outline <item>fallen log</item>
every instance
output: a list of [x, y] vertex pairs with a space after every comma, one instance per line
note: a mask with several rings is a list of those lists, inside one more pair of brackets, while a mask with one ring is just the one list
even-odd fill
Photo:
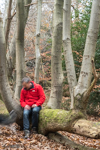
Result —
[[47, 135], [48, 133], [60, 131], [66, 131], [68, 132], [77, 134], [92, 138], [100, 138], [100, 122], [95, 122], [86, 120], [85, 116], [82, 112], [73, 110], [74, 111], [69, 111], [69, 112], [64, 110], [58, 109], [44, 109], [40, 111], [39, 120], [39, 125], [38, 132], [44, 135]]

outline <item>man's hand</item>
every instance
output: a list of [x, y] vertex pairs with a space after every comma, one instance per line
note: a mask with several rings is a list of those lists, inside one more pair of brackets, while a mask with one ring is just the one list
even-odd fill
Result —
[[37, 106], [38, 105], [34, 104], [33, 103], [32, 108], [37, 107]]
[[27, 105], [23, 108], [29, 110], [32, 108], [28, 105]]

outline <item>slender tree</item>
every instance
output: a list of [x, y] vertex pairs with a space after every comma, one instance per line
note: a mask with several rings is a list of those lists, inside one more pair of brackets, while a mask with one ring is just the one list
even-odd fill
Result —
[[[40, 117], [40, 122], [39, 127], [40, 133], [44, 134], [48, 134], [49, 131], [54, 132], [61, 130], [65, 130], [71, 132], [77, 133], [78, 134], [83, 135], [94, 138], [99, 138], [99, 132], [100, 128], [99, 127], [99, 123], [94, 122], [86, 120], [86, 108], [88, 100], [90, 93], [97, 81], [100, 75], [97, 74], [95, 70], [94, 62], [94, 58], [96, 46], [96, 43], [99, 30], [100, 18], [100, 1], [98, 0], [93, 0], [91, 14], [90, 23], [87, 36], [85, 48], [83, 58], [82, 66], [78, 83], [75, 82], [75, 76], [74, 75], [72, 79], [71, 77], [72, 82], [74, 82], [75, 86], [73, 84], [73, 97], [71, 97], [74, 101], [74, 106], [73, 110], [72, 110], [67, 113], [66, 111], [62, 110], [56, 110], [50, 109], [42, 111]], [[66, 32], [64, 29], [63, 34], [67, 33], [67, 40], [63, 40], [65, 45], [63, 46], [66, 48], [68, 56], [69, 56], [68, 61], [72, 60], [71, 64], [67, 62], [66, 64], [68, 79], [70, 76], [69, 77], [68, 67], [73, 67], [74, 69], [74, 63], [71, 50], [71, 46], [69, 50], [67, 49], [70, 42], [69, 38], [70, 38], [70, 32], [68, 32], [70, 29]], [[71, 1], [70, 2], [65, 0], [64, 5], [64, 14], [66, 11], [66, 17], [68, 17], [70, 18], [70, 15], [68, 16], [67, 13], [70, 14], [70, 8], [69, 9], [67, 9], [68, 3], [70, 7]], [[52, 97], [52, 99], [51, 106], [52, 106], [58, 102], [59, 103], [56, 98]], [[94, 75], [94, 79], [92, 83], [91, 82], [92, 72]], [[66, 39], [65, 35], [62, 36]], [[57, 40], [57, 38], [59, 36], [55, 36]], [[69, 43], [64, 42], [67, 41], [69, 42]], [[45, 119], [44, 120], [42, 118], [44, 117]], [[53, 35], [54, 37], [54, 33], [53, 31]], [[48, 119], [46, 119], [46, 118], [50, 118]], [[54, 43], [54, 38], [53, 41]], [[70, 51], [70, 56], [69, 54]], [[53, 108], [55, 107], [50, 107]], [[67, 44], [67, 48], [66, 46]], [[41, 123], [41, 127], [40, 125]], [[42, 126], [43, 124], [43, 128]]]
[[[74, 62], [73, 60], [71, 46], [70, 37], [70, 24], [71, 6], [71, 0], [67, 1], [65, 1], [65, 9], [64, 14], [63, 33], [63, 44], [65, 52], [66, 67], [68, 80], [70, 89], [71, 101], [71, 108], [78, 109], [85, 112], [88, 100], [90, 93], [94, 86], [94, 84], [97, 80], [98, 77], [95, 74], [95, 70], [93, 73], [95, 78], [92, 84], [91, 85], [92, 72], [92, 68], [94, 68], [94, 71], [95, 69], [93, 65], [94, 62], [93, 61], [95, 55], [96, 43], [99, 30], [100, 17], [100, 13], [98, 10], [100, 6], [99, 4], [100, 4], [99, 0], [93, 1], [91, 14], [90, 23], [87, 36], [85, 48], [84, 52], [82, 65], [80, 74], [79, 79], [77, 84], [76, 79], [76, 78], [74, 66]], [[95, 18], [96, 14], [98, 14], [97, 17], [96, 16]], [[69, 45], [70, 47], [68, 47]]]
[[[99, 75], [96, 75], [95, 70], [93, 66], [94, 56], [95, 56], [96, 44], [99, 31], [100, 19], [100, 1], [98, 0], [93, 0], [92, 8], [91, 13], [90, 22], [88, 31], [86, 41], [83, 57], [82, 65], [80, 74], [77, 86], [75, 87], [74, 92], [75, 105], [74, 108], [76, 109], [80, 109], [84, 111], [86, 111], [86, 108], [88, 100], [90, 93], [93, 88], [95, 84], [94, 85], [95, 79], [96, 81], [98, 77], [97, 76]], [[92, 76], [92, 72], [94, 75], [94, 79], [92, 83], [91, 82]]]
[[6, 25], [4, 26], [6, 26], [5, 31], [5, 36], [6, 42], [6, 46], [7, 48], [8, 39], [10, 28], [12, 16], [11, 17], [12, 4], [12, 0], [9, 0], [8, 12], [6, 13], [8, 14], [7, 17]]
[[66, 67], [68, 80], [70, 93], [71, 99], [71, 110], [74, 106], [74, 94], [73, 96], [74, 87], [75, 87], [77, 83], [75, 70], [73, 57], [71, 45], [71, 38], [70, 34], [72, 33], [70, 33], [71, 27], [71, 0], [66, 1], [66, 0], [64, 1], [63, 16], [63, 44], [64, 52]]
[[47, 106], [54, 109], [59, 108], [60, 108], [61, 101], [62, 97], [62, 85], [63, 81], [62, 64], [62, 28], [63, 12], [63, 0], [62, 1], [60, 0], [55, 0], [54, 9], [53, 26], [53, 32], [52, 43], [51, 60], [51, 77], [52, 75], [51, 90], [50, 97], [49, 101], [47, 105], [49, 105]]
[[38, 0], [38, 8], [37, 21], [36, 34], [36, 38], [35, 51], [36, 57], [36, 61], [35, 65], [36, 63], [35, 68], [35, 72], [34, 81], [37, 83], [39, 83], [39, 72], [40, 68], [39, 70], [40, 67], [41, 57], [39, 45], [40, 47], [39, 42], [40, 44], [40, 34], [41, 20], [42, 6], [42, 0]]
[[22, 111], [20, 106], [14, 99], [13, 94], [9, 85], [7, 74], [6, 61], [6, 50], [5, 37], [3, 28], [3, 24], [1, 16], [1, 12], [0, 14], [0, 87], [1, 95], [6, 106], [8, 111], [10, 112], [10, 111], [14, 109], [16, 112], [18, 116], [18, 118], [21, 118], [22, 117], [22, 113], [21, 113]]
[[[8, 78], [11, 79], [12, 77], [12, 73], [15, 68], [16, 56], [16, 32], [15, 32], [12, 39], [10, 44], [9, 49], [7, 52], [6, 56], [7, 62], [7, 68]], [[15, 27], [15, 29], [16, 29], [16, 28]]]
[[15, 98], [18, 99], [19, 99], [20, 95], [21, 87], [22, 89], [21, 81], [22, 79], [25, 75], [25, 59], [24, 44], [24, 34], [25, 26], [27, 19], [29, 10], [29, 6], [27, 7], [25, 7], [25, 5], [31, 3], [31, 0], [22, 0], [24, 1], [17, 0], [17, 26], [16, 41], [16, 83], [15, 94]]

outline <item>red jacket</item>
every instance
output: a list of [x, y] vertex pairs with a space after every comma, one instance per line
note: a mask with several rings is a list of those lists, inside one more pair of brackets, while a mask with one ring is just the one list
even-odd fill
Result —
[[35, 105], [40, 106], [44, 103], [45, 99], [45, 95], [43, 89], [41, 85], [37, 84], [33, 81], [30, 81], [33, 83], [33, 87], [31, 89], [27, 90], [24, 88], [22, 88], [20, 96], [20, 103], [22, 107], [25, 107], [27, 105], [32, 106], [33, 104], [37, 104]]

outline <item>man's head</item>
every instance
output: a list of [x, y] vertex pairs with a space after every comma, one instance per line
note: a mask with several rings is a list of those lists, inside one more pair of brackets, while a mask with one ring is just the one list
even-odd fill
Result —
[[31, 81], [29, 77], [24, 77], [22, 80], [22, 86], [27, 89], [28, 89], [33, 85], [29, 82]]

